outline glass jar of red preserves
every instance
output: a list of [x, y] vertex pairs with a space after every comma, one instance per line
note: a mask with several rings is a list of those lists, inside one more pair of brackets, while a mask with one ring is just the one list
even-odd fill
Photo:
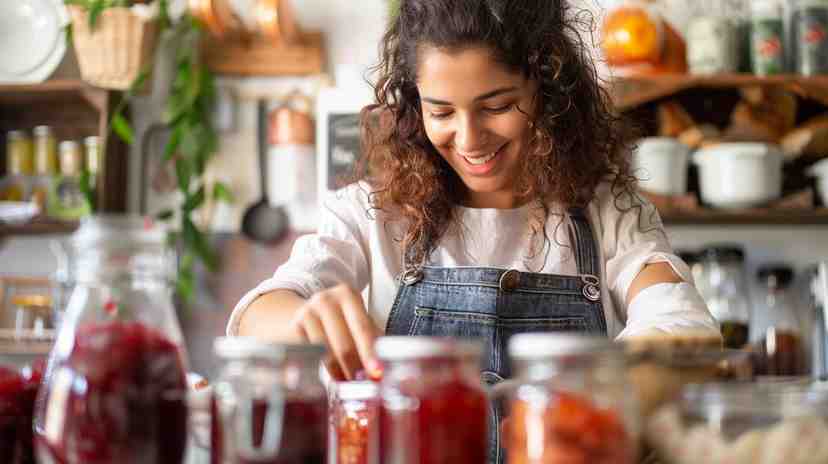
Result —
[[32, 424], [34, 404], [45, 366], [45, 359], [37, 359], [20, 369], [16, 366], [0, 366], [0, 462], [11, 464], [35, 464], [32, 436]]
[[485, 464], [487, 457], [487, 426], [488, 402], [479, 379], [482, 345], [472, 341], [435, 337], [412, 337], [390, 336], [378, 339], [375, 345], [376, 354], [384, 364], [383, 376], [380, 385], [380, 454], [382, 463], [407, 464]]
[[87, 464], [151, 462], [161, 464], [181, 464], [184, 458], [187, 439], [187, 409], [186, 358], [171, 296], [171, 283], [174, 259], [166, 246], [166, 231], [148, 218], [121, 216], [102, 216], [85, 219], [72, 239], [75, 250], [76, 283], [68, 303], [35, 410], [35, 444], [39, 463], [47, 464]]
[[321, 464], [326, 463], [328, 423], [327, 392], [319, 377], [319, 366], [326, 349], [319, 345], [278, 345], [246, 337], [222, 337], [215, 341], [215, 352], [224, 364], [214, 385], [214, 404], [211, 439], [211, 463], [218, 464]]
[[606, 338], [569, 334], [517, 334], [509, 340], [509, 353], [516, 381], [498, 393], [505, 397], [506, 418], [501, 425], [509, 464], [562, 464], [579, 463], [602, 464], [634, 464], [637, 458], [638, 407], [633, 390], [624, 380], [625, 376], [623, 353]]
[[331, 442], [331, 456], [329, 460], [330, 464], [379, 464], [379, 384], [373, 381], [351, 381], [334, 383], [330, 385]]

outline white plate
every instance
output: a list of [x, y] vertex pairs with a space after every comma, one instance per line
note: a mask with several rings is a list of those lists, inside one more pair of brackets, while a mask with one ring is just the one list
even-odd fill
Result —
[[15, 83], [35, 83], [44, 81], [52, 74], [62, 60], [66, 50], [66, 40], [64, 28], [69, 22], [68, 13], [61, 0], [0, 0], [0, 65], [0, 82]]

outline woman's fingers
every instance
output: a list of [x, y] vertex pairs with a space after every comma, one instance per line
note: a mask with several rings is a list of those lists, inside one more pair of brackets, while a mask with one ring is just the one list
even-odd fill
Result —
[[379, 371], [381, 368], [375, 356], [373, 348], [375, 340], [380, 334], [369, 315], [364, 305], [361, 295], [347, 287], [338, 287], [336, 288], [341, 294], [341, 298], [343, 310], [343, 315], [354, 341], [362, 365], [367, 370], [370, 377], [376, 377], [380, 375]]
[[362, 363], [352, 334], [343, 316], [343, 308], [340, 306], [341, 302], [332, 297], [324, 305], [318, 306], [315, 309], [323, 325], [330, 348], [340, 367], [347, 379], [353, 379], [358, 371], [362, 369]]

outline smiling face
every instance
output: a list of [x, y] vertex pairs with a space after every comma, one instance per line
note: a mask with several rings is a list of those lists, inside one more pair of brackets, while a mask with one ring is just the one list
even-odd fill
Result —
[[420, 94], [425, 131], [432, 144], [459, 176], [467, 189], [463, 204], [477, 208], [512, 208], [519, 205], [513, 185], [520, 169], [520, 159], [527, 147], [530, 133], [530, 118], [534, 113], [535, 83], [518, 73], [511, 72], [497, 62], [489, 50], [481, 47], [452, 52], [424, 46], [420, 51], [417, 86]]

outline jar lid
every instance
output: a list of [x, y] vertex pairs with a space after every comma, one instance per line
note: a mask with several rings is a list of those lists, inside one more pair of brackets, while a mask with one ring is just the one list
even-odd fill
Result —
[[348, 381], [346, 382], [338, 382], [334, 384], [335, 386], [334, 391], [335, 397], [341, 400], [365, 400], [377, 398], [379, 394], [379, 385], [377, 382], [369, 381]]
[[79, 229], [73, 234], [72, 241], [75, 247], [82, 249], [93, 247], [105, 244], [111, 244], [115, 241], [130, 245], [164, 245], [166, 241], [166, 228], [163, 224], [148, 217], [136, 215], [102, 214], [82, 218]]
[[402, 361], [426, 358], [449, 357], [453, 358], [480, 357], [483, 351], [482, 343], [473, 340], [444, 337], [412, 336], [382, 336], [375, 343], [375, 351], [380, 360], [393, 361]]
[[11, 130], [7, 132], [7, 139], [10, 140], [16, 140], [25, 138], [25, 134], [23, 131], [19, 130]]
[[52, 130], [50, 126], [46, 125], [39, 125], [41, 126], [36, 126], [33, 130], [34, 135], [37, 136], [46, 136], [50, 134], [51, 134]]
[[284, 348], [276, 344], [267, 342], [251, 337], [226, 337], [219, 337], [214, 340], [214, 351], [217, 356], [226, 359], [236, 359], [259, 358], [274, 360], [282, 360], [286, 357]]
[[51, 298], [45, 295], [33, 294], [31, 295], [24, 294], [20, 295], [14, 295], [11, 299], [11, 305], [29, 309], [46, 308], [51, 308]]
[[508, 350], [510, 357], [518, 359], [534, 359], [573, 355], [615, 350], [617, 346], [606, 337], [565, 333], [524, 333], [512, 336], [509, 340]]
[[792, 267], [784, 264], [767, 264], [759, 267], [757, 271], [757, 275], [759, 282], [764, 284], [766, 287], [776, 289], [785, 289], [793, 280], [794, 272]]
[[737, 244], [718, 244], [707, 247], [701, 251], [700, 256], [706, 260], [715, 261], [736, 261], [741, 262], [745, 260], [744, 248]]

